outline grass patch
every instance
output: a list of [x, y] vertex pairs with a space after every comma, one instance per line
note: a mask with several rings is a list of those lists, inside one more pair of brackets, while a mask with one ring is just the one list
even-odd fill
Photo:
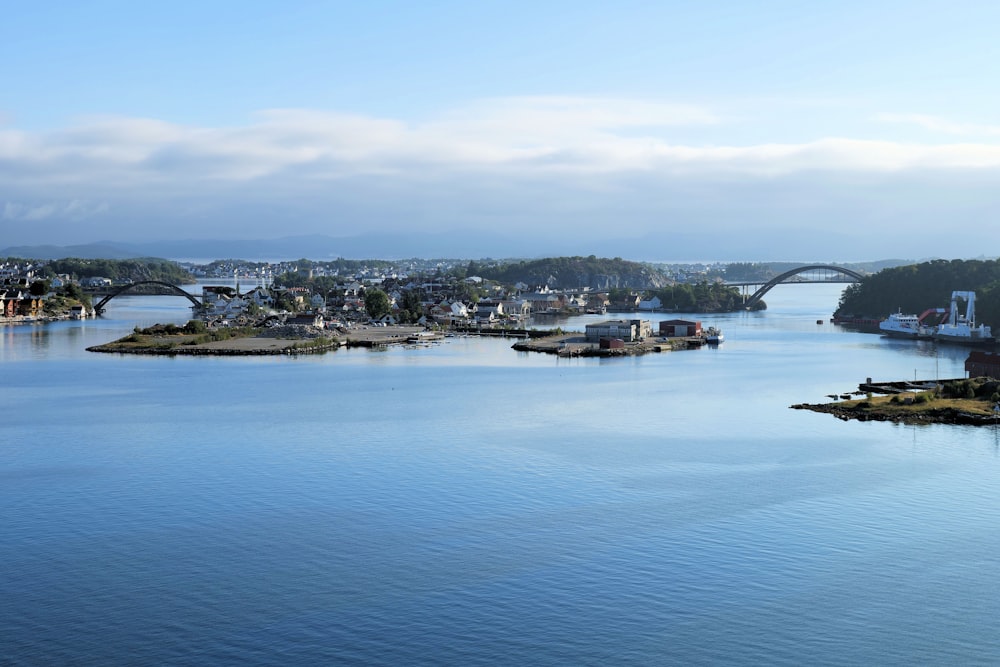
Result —
[[930, 410], [952, 409], [972, 414], [989, 416], [993, 414], [993, 403], [987, 397], [971, 398], [936, 397], [932, 392], [921, 392], [914, 394], [898, 394], [890, 396], [878, 396], [856, 400], [850, 400], [840, 403], [843, 407], [861, 410], [895, 412], [903, 413], [907, 412], [914, 413]]
[[131, 351], [140, 351], [144, 350], [159, 351], [168, 350], [180, 346], [194, 346], [207, 343], [255, 336], [261, 332], [261, 328], [245, 327], [207, 329], [203, 326], [194, 326], [190, 323], [184, 327], [173, 325], [157, 325], [144, 329], [136, 328], [133, 332], [122, 338], [96, 347], [96, 349], [115, 349]]

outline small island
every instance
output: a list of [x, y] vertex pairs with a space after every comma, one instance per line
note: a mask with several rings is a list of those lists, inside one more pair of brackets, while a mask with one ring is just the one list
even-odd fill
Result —
[[108, 343], [87, 348], [88, 351], [123, 354], [209, 356], [292, 355], [323, 353], [343, 347], [357, 347], [380, 348], [394, 344], [427, 344], [443, 337], [439, 332], [429, 331], [423, 326], [357, 326], [329, 329], [311, 324], [288, 323], [265, 326], [208, 327], [202, 320], [191, 320], [184, 326], [158, 324], [144, 329], [137, 328], [129, 335]]
[[228, 327], [208, 328], [201, 320], [191, 320], [184, 326], [158, 324], [144, 329], [137, 328], [129, 335], [105, 344], [89, 347], [88, 351], [98, 352], [153, 355], [203, 355], [226, 356], [316, 353], [338, 348], [342, 345], [341, 339], [332, 333], [312, 326], [296, 324], [267, 327]]
[[1000, 411], [997, 407], [1000, 402], [1000, 381], [989, 377], [977, 377], [968, 379], [947, 380], [930, 386], [915, 386], [908, 383], [886, 383], [882, 386], [890, 395], [874, 396], [871, 390], [876, 385], [866, 384], [859, 385], [869, 391], [859, 391], [863, 397], [820, 404], [792, 404], [791, 409], [802, 409], [831, 414], [842, 420], [875, 421], [886, 421], [905, 424], [942, 424], [988, 426], [997, 424]]

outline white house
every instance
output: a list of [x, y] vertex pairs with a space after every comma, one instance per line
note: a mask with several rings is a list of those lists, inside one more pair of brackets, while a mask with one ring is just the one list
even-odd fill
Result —
[[653, 296], [652, 299], [644, 300], [640, 300], [638, 304], [638, 309], [651, 311], [658, 310], [662, 308], [662, 303], [658, 296]]

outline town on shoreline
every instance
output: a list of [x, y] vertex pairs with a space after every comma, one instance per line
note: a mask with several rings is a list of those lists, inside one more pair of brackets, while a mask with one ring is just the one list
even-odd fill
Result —
[[[97, 315], [116, 294], [157, 293], [184, 295], [200, 307], [196, 315], [212, 326], [242, 325], [266, 315], [281, 316], [317, 313], [335, 324], [362, 322], [376, 324], [466, 325], [517, 328], [531, 318], [603, 312], [728, 312], [742, 308], [744, 295], [723, 281], [724, 266], [691, 266], [666, 270], [617, 258], [609, 260], [587, 257], [545, 259], [515, 265], [410, 260], [402, 262], [338, 260], [334, 262], [251, 263], [231, 260], [195, 265], [158, 260], [8, 260], [0, 265], [1, 322], [14, 324]], [[188, 295], [180, 286], [219, 279], [221, 285], [203, 287], [201, 295]]]
[[[678, 282], [679, 274], [667, 279], [636, 263], [590, 257], [541, 260], [533, 268], [551, 274], [570, 266], [575, 280], [587, 275], [592, 284], [564, 287], [552, 276], [532, 286], [519, 280], [512, 284], [488, 276], [492, 267], [475, 263], [401, 267], [380, 261], [319, 263], [302, 260], [277, 267], [224, 260], [200, 267], [161, 260], [56, 260], [49, 262], [9, 260], [0, 265], [0, 323], [29, 323], [94, 316], [112, 299], [122, 294], [161, 293], [186, 296], [193, 304], [193, 318], [185, 326], [158, 325], [88, 349], [100, 352], [165, 355], [227, 355], [314, 354], [351, 346], [428, 345], [453, 335], [483, 335], [511, 337], [513, 350], [568, 356], [621, 356], [695, 348], [724, 341], [721, 331], [695, 320], [664, 319], [654, 327], [650, 319], [635, 317], [589, 322], [583, 332], [566, 332], [553, 326], [559, 317], [588, 313], [722, 312], [740, 309], [740, 292], [720, 281]], [[842, 419], [887, 420], [908, 423], [995, 423], [1000, 413], [1000, 393], [981, 382], [957, 392], [949, 388], [956, 380], [913, 393], [873, 399], [871, 386], [860, 390], [868, 398], [824, 404], [800, 404], [791, 407], [833, 414]], [[971, 378], [1000, 377], [1000, 356], [977, 349], [966, 364]], [[203, 282], [200, 298], [177, 285]], [[744, 279], [758, 269], [758, 265], [739, 265]], [[933, 262], [917, 267], [927, 273], [941, 268]], [[234, 285], [207, 285], [205, 281], [230, 279]], [[643, 288], [628, 285], [637, 278], [650, 284]], [[594, 277], [595, 267], [607, 272]]]
[[[181, 331], [138, 332], [94, 349], [153, 354], [257, 354], [319, 352], [345, 345], [386, 345], [415, 340], [425, 342], [446, 332], [536, 339], [519, 343], [518, 349], [574, 356], [597, 355], [614, 356], [691, 347], [720, 340], [720, 333], [703, 329], [699, 321], [667, 320], [655, 333], [649, 319], [608, 320], [601, 333], [564, 334], [555, 324], [559, 318], [580, 314], [673, 312], [677, 310], [723, 312], [740, 308], [741, 293], [719, 281], [679, 282], [680, 272], [668, 277], [639, 263], [590, 257], [541, 260], [528, 270], [563, 274], [534, 285], [478, 276], [481, 266], [476, 263], [399, 267], [376, 261], [323, 263], [301, 261], [275, 267], [227, 261], [200, 267], [155, 260], [122, 262], [59, 259], [51, 262], [9, 262], [3, 264], [8, 323], [25, 323], [99, 315], [113, 298], [125, 294], [159, 293], [183, 296], [193, 303], [193, 320]], [[202, 282], [200, 296], [177, 285]], [[231, 274], [232, 285], [203, 284], [211, 279], [228, 279]], [[565, 288], [566, 280], [589, 283]], [[251, 343], [250, 339], [269, 339], [269, 344]], [[115, 276], [93, 275], [98, 270]]]

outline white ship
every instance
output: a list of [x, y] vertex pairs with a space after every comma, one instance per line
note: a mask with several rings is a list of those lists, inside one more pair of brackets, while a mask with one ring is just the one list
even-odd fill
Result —
[[[994, 342], [990, 326], [983, 324], [976, 325], [975, 318], [975, 291], [954, 291], [952, 295], [951, 304], [948, 320], [937, 327], [935, 338], [945, 342], [956, 342], [966, 344], [986, 344]], [[966, 310], [964, 315], [958, 313], [958, 299], [966, 300]]]
[[928, 314], [941, 309], [930, 309], [921, 315], [897, 313], [890, 314], [886, 319], [880, 322], [879, 327], [880, 331], [887, 336], [913, 339], [933, 337], [936, 331], [936, 327], [923, 325], [922, 320]]

